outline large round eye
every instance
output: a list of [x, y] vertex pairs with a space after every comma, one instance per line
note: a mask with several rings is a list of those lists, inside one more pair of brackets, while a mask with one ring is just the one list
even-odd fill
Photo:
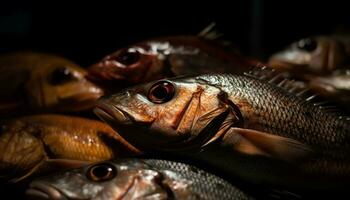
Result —
[[174, 95], [175, 91], [174, 85], [172, 83], [165, 81], [162, 81], [155, 83], [150, 89], [148, 93], [148, 99], [154, 103], [164, 103], [170, 100], [171, 100]]
[[70, 69], [66, 67], [59, 67], [61, 68], [57, 68], [52, 72], [51, 77], [50, 83], [54, 85], [56, 85], [64, 83], [69, 81], [73, 79], [74, 77]]
[[116, 61], [125, 65], [131, 65], [139, 61], [140, 57], [140, 53], [137, 51], [131, 51], [125, 50], [121, 52], [120, 53], [115, 59]]
[[317, 43], [314, 39], [308, 38], [300, 40], [297, 44], [297, 47], [302, 50], [308, 51], [309, 52], [314, 51], [317, 47]]
[[87, 171], [87, 174], [86, 174], [89, 179], [96, 182], [106, 181], [114, 178], [117, 174], [117, 169], [112, 164], [106, 163], [100, 163], [90, 167]]

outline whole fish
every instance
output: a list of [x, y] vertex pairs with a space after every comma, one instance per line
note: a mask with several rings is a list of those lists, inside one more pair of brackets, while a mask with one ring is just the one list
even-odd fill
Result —
[[122, 139], [115, 131], [106, 124], [102, 122], [83, 118], [60, 115], [33, 115], [14, 119], [1, 122], [0, 139], [0, 177], [11, 182], [17, 182], [35, 173], [40, 173], [48, 168], [77, 166], [91, 162], [139, 154], [140, 152]]
[[88, 79], [96, 83], [113, 92], [135, 84], [147, 82], [163, 78], [187, 74], [215, 73], [241, 73], [247, 70], [256, 64], [255, 61], [248, 60], [233, 50], [228, 48], [226, 49], [221, 45], [214, 41], [199, 36], [168, 36], [170, 37], [156, 38], [140, 42], [121, 49], [105, 57], [99, 62], [91, 66], [88, 70]]
[[215, 176], [193, 166], [181, 163], [163, 160], [155, 160], [149, 159], [145, 160], [129, 159], [124, 160], [118, 160], [96, 163], [86, 167], [69, 171], [59, 172], [53, 175], [41, 178], [34, 181], [30, 184], [30, 188], [26, 192], [27, 196], [33, 199], [65, 199], [104, 200], [127, 199], [205, 199], [253, 199], [237, 188], [219, 177]]
[[348, 68], [350, 65], [350, 41], [349, 37], [343, 36], [339, 36], [336, 35], [332, 36], [319, 36], [307, 38], [302, 39], [289, 45], [286, 49], [271, 56], [269, 60], [269, 65], [275, 68], [299, 73], [326, 74], [336, 69], [343, 68]]
[[160, 80], [126, 89], [114, 95], [103, 98], [97, 103], [96, 114], [115, 128], [122, 137], [132, 144], [146, 152], [160, 151], [189, 155], [202, 160], [228, 174], [255, 183], [286, 187], [297, 190], [312, 189], [337, 189], [349, 184], [350, 172], [350, 127], [349, 120], [328, 111], [300, 94], [295, 94], [273, 82], [274, 78], [269, 81], [258, 74], [266, 74], [263, 70], [254, 75], [214, 74]]
[[0, 56], [0, 114], [8, 116], [12, 114], [27, 113], [38, 113], [54, 111], [79, 111], [89, 109], [93, 107], [94, 103], [103, 93], [102, 89], [85, 79], [86, 71], [74, 63], [64, 58], [57, 56], [48, 54], [29, 52], [21, 52], [17, 53], [11, 53]]

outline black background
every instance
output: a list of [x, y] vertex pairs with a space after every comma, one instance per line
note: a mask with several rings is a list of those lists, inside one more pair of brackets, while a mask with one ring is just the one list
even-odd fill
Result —
[[258, 0], [236, 1], [208, 1], [204, 2], [168, 1], [151, 2], [139, 1], [96, 1], [92, 2], [58, 1], [35, 2], [13, 0], [0, 2], [0, 52], [29, 49], [60, 54], [73, 60], [84, 66], [87, 66], [119, 48], [128, 44], [152, 37], [182, 34], [195, 34], [212, 22], [216, 22], [218, 30], [239, 47], [244, 54], [262, 59], [266, 59], [271, 53], [302, 37], [323, 34], [329, 34], [348, 27], [350, 18], [348, 6], [340, 1], [323, 2], [315, 1], [266, 1]]

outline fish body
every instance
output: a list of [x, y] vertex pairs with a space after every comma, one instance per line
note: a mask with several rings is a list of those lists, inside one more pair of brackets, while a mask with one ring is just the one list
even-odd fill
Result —
[[350, 41], [348, 37], [344, 36], [339, 36], [335, 35], [333, 36], [317, 36], [308, 38], [304, 38], [298, 41], [293, 43], [280, 52], [278, 52], [271, 56], [269, 60], [269, 65], [278, 69], [293, 72], [297, 74], [299, 73], [322, 74], [327, 74], [337, 69], [344, 68], [348, 68], [350, 61]]
[[6, 180], [14, 181], [18, 181], [27, 177], [35, 173], [40, 173], [42, 169], [51, 164], [61, 167], [77, 164], [91, 162], [115, 158], [141, 153], [126, 142], [111, 128], [106, 124], [99, 121], [75, 117], [60, 115], [34, 115], [10, 120], [6, 120], [1, 123], [0, 144], [0, 167], [1, 177]]
[[249, 195], [245, 194], [237, 188], [224, 180], [218, 177], [190, 165], [171, 161], [147, 159], [146, 160], [136, 159], [126, 159], [124, 160], [118, 160], [99, 162], [83, 168], [60, 172], [50, 176], [40, 178], [32, 182], [26, 193], [29, 197], [40, 199], [85, 199], [102, 200], [125, 199], [252, 199]]
[[100, 61], [89, 68], [87, 77], [92, 81], [105, 87], [113, 92], [135, 84], [147, 82], [163, 78], [177, 76], [186, 74], [217, 73], [241, 73], [245, 71], [255, 64], [255, 61], [249, 61], [231, 49], [226, 49], [211, 40], [196, 36], [170, 36], [166, 37], [146, 40], [119, 50], [107, 56]]
[[276, 185], [296, 189], [332, 189], [343, 187], [349, 183], [350, 169], [349, 155], [350, 145], [350, 130], [349, 119], [334, 114], [302, 97], [284, 89], [271, 81], [263, 80], [252, 75], [212, 74], [161, 80], [130, 88], [100, 100], [95, 111], [98, 116], [113, 126], [127, 141], [146, 152], [151, 151], [170, 152], [183, 155], [191, 155], [217, 167], [221, 171], [254, 183]]
[[309, 80], [309, 87], [321, 95], [334, 101], [339, 102], [346, 107], [350, 101], [350, 70], [338, 70], [329, 75], [324, 76], [320, 76], [310, 77]]
[[103, 93], [102, 89], [85, 79], [86, 70], [74, 63], [64, 58], [57, 56], [48, 54], [29, 52], [20, 52], [5, 54], [0, 56], [0, 114], [8, 116], [12, 114], [27, 113], [27, 114], [49, 112], [67, 112], [80, 111], [92, 108], [95, 102]]

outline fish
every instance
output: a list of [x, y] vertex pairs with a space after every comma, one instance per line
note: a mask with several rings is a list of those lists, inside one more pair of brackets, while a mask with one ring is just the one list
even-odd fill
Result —
[[2, 117], [17, 116], [27, 114], [32, 114], [56, 112], [75, 112], [88, 110], [92, 108], [96, 100], [103, 95], [103, 90], [85, 78], [86, 70], [71, 61], [59, 56], [50, 54], [33, 52], [20, 52], [8, 53], [0, 56], [0, 113]]
[[307, 84], [310, 89], [321, 96], [334, 102], [346, 109], [348, 106], [349, 101], [350, 103], [350, 70], [337, 70], [332, 73], [333, 74], [322, 76], [312, 76], [308, 78], [308, 84]]
[[291, 44], [283, 50], [274, 54], [269, 58], [268, 65], [277, 69], [286, 71], [290, 71], [299, 74], [307, 73], [312, 74], [327, 74], [337, 69], [345, 68], [349, 68], [350, 64], [350, 41], [349, 37], [345, 36], [337, 35], [323, 35], [317, 36], [304, 38]]
[[258, 61], [246, 58], [239, 53], [232, 47], [227, 47], [233, 45], [222, 45], [218, 40], [208, 39], [208, 34], [203, 33], [200, 35], [180, 35], [163, 37], [150, 39], [139, 42], [120, 49], [106, 56], [100, 61], [94, 64], [88, 68], [88, 73], [87, 78], [93, 82], [101, 86], [111, 92], [116, 92], [126, 87], [159, 79], [187, 74], [215, 73], [241, 73], [258, 64]]
[[28, 189], [25, 194], [32, 199], [70, 199], [103, 200], [126, 199], [230, 199], [253, 199], [253, 198], [228, 182], [216, 176], [191, 165], [167, 160], [145, 159], [126, 159], [122, 160], [114, 160], [95, 163], [85, 167], [68, 171], [62, 171], [54, 174], [39, 178], [31, 183]]
[[[94, 111], [96, 115], [109, 124], [128, 142], [146, 153], [162, 152], [174, 154], [202, 161], [231, 177], [236, 177], [254, 184], [286, 188], [292, 191], [333, 191], [349, 185], [350, 169], [350, 118], [329, 111], [312, 100], [314, 96], [305, 97], [302, 91], [293, 92], [291, 88], [287, 89], [286, 79], [281, 82], [273, 82], [279, 74], [273, 70], [265, 68], [240, 75], [228, 74], [205, 74], [197, 76], [183, 76], [155, 81], [128, 88], [118, 93], [101, 98], [97, 103]], [[261, 76], [272, 72], [270, 76]]]
[[0, 156], [0, 180], [12, 183], [16, 183], [46, 172], [52, 169], [57, 169], [74, 167], [83, 165], [87, 163], [126, 156], [139, 155], [140, 151], [132, 146], [124, 140], [109, 126], [101, 121], [70, 116], [53, 114], [46, 114], [44, 115], [34, 115], [21, 117], [12, 119], [2, 120], [0, 124], [0, 151], [2, 152]]

